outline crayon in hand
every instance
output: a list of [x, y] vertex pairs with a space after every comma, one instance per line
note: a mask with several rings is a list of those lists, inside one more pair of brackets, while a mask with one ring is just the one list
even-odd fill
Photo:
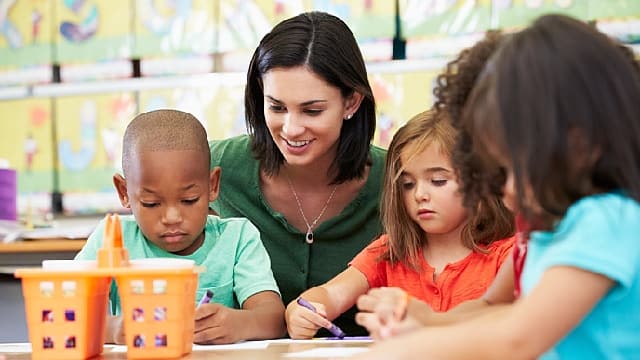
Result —
[[200, 301], [199, 300], [198, 306], [209, 303], [212, 299], [214, 294], [213, 293], [211, 290], [206, 290], [205, 294], [203, 296]]
[[[331, 326], [326, 330], [330, 331], [335, 337], [341, 339], [345, 337], [345, 333], [337, 326], [333, 323], [331, 321]], [[297, 303], [302, 306], [314, 312], [315, 313], [317, 313], [316, 308], [309, 302], [305, 299], [300, 297], [297, 299]]]

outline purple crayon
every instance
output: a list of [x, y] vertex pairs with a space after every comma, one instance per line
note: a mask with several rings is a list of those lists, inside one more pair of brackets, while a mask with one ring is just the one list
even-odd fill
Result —
[[[340, 339], [342, 339], [345, 337], [345, 333], [337, 326], [333, 323], [331, 323], [331, 325], [328, 329], [334, 336]], [[302, 306], [314, 312], [315, 313], [317, 313], [316, 308], [304, 298], [299, 297], [297, 300], [297, 303]]]
[[198, 306], [209, 303], [212, 299], [214, 294], [213, 293], [211, 290], [206, 290], [205, 294], [203, 296], [200, 301], [199, 300]]

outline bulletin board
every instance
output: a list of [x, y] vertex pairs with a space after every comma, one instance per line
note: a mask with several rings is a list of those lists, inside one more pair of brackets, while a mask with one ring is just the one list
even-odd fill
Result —
[[209, 54], [215, 51], [215, 1], [205, 0], [177, 1], [153, 0], [139, 0], [134, 2], [136, 16], [134, 20], [135, 43], [133, 53], [134, 57], [178, 56], [188, 54]]
[[49, 65], [52, 61], [52, 1], [38, 1], [34, 0], [10, 1], [5, 0], [0, 7], [0, 71], [28, 67], [36, 65]]
[[430, 1], [418, 0], [400, 0], [400, 14], [403, 36], [407, 38], [418, 37], [447, 36], [466, 34], [480, 32], [489, 28], [491, 16], [491, 0], [434, 0]]
[[300, 12], [304, 11], [304, 1], [300, 0], [286, 1], [288, 2], [265, 0], [226, 0], [224, 1], [218, 1], [219, 6], [218, 10], [217, 25], [218, 33], [217, 52], [228, 52], [244, 50], [252, 51], [258, 45], [261, 38], [271, 30], [273, 24], [281, 19], [287, 18]]
[[386, 0], [309, 0], [307, 11], [313, 10], [324, 11], [332, 14], [340, 18], [347, 23], [358, 41], [362, 41], [372, 39], [392, 39], [395, 33], [395, 2]]
[[[544, 14], [552, 13], [569, 15], [581, 19], [587, 19], [589, 3], [595, 0], [584, 1], [586, 0], [503, 0], [494, 2], [494, 6], [492, 10], [492, 28], [500, 28], [506, 30], [517, 29], [522, 28], [528, 25], [538, 17]], [[596, 0], [599, 2], [604, 2], [601, 0]]]
[[94, 192], [109, 191], [113, 190], [112, 177], [113, 173], [120, 168], [122, 136], [128, 123], [134, 116], [137, 108], [133, 94], [127, 92], [96, 95], [76, 96], [63, 97], [55, 99], [55, 112], [58, 143], [56, 144], [59, 160], [58, 165], [60, 180], [60, 192]]
[[0, 131], [4, 139], [9, 139], [13, 141], [0, 141], [0, 157], [8, 160], [11, 168], [17, 169], [18, 175], [18, 192], [51, 192], [53, 186], [52, 179], [53, 159], [51, 150], [53, 138], [52, 134], [51, 99], [22, 99], [20, 100], [0, 101], [0, 113], [12, 115], [3, 117], [0, 121]]
[[388, 39], [393, 37], [395, 32], [394, 21], [395, 6], [393, 1], [383, 0], [293, 0], [283, 1], [261, 0], [227, 0], [219, 2], [218, 29], [218, 52], [225, 52], [241, 50], [247, 50], [252, 51], [258, 45], [261, 38], [266, 34], [278, 23], [283, 20], [307, 11], [324, 11], [340, 17], [350, 28], [358, 41], [382, 38]]
[[370, 73], [370, 83], [376, 100], [377, 116], [376, 132], [374, 136], [373, 144], [387, 148], [396, 130], [417, 114], [430, 108], [433, 103], [432, 91], [438, 72], [434, 70], [422, 71], [399, 72], [393, 73]]
[[0, 114], [11, 114], [0, 119], [0, 131], [3, 135], [3, 139], [11, 139], [11, 141], [0, 141], [0, 158], [8, 159], [10, 167], [17, 170], [17, 193], [18, 211], [22, 214], [28, 211], [34, 214], [42, 214], [49, 213], [51, 209], [51, 199], [50, 194], [54, 188], [53, 171], [54, 164], [51, 150], [53, 146], [51, 104], [51, 99], [22, 99], [20, 100], [0, 101]]
[[112, 60], [128, 59], [132, 53], [132, 47], [133, 31], [132, 27], [133, 19], [132, 2], [128, 0], [111, 0], [107, 1], [93, 0], [60, 0], [55, 2], [54, 16], [55, 42], [56, 47], [55, 60], [62, 64], [85, 63], [91, 63]]
[[209, 140], [226, 138], [246, 133], [244, 114], [244, 84], [219, 84], [213, 83], [208, 87], [182, 87], [167, 89], [144, 90], [139, 92], [139, 98], [141, 113], [159, 109], [168, 108], [189, 112], [197, 118], [204, 126]]
[[600, 0], [589, 0], [588, 5], [588, 12], [587, 19], [592, 20], [618, 19], [633, 20], [638, 21], [640, 18], [640, 1], [634, 0], [610, 0], [606, 1]]

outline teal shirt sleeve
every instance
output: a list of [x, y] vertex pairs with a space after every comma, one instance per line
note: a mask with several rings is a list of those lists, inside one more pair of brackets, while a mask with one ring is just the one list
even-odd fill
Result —
[[240, 238], [236, 252], [236, 256], [234, 264], [234, 290], [240, 306], [250, 297], [255, 294], [264, 291], [272, 291], [280, 295], [279, 290], [273, 276], [271, 268], [270, 259], [260, 239], [260, 235], [256, 227], [248, 221], [246, 221], [241, 231]]
[[546, 252], [538, 260], [543, 264], [540, 268], [548, 268], [554, 266], [572, 266], [603, 275], [625, 287], [629, 287], [637, 276], [636, 271], [640, 266], [640, 251], [636, 251], [638, 235], [640, 231], [640, 224], [638, 220], [640, 216], [640, 208], [635, 201], [617, 194], [605, 194], [584, 199], [568, 210], [566, 217], [558, 226], [552, 238], [553, 245], [548, 247]]

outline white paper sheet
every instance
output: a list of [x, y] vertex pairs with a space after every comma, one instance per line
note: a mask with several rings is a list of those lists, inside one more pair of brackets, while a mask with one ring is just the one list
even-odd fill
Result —
[[349, 357], [369, 350], [365, 347], [319, 347], [308, 350], [296, 352], [287, 353], [283, 354], [283, 357], [311, 358], [324, 358], [331, 357], [329, 358]]
[[0, 344], [0, 353], [31, 353], [32, 348], [30, 343], [3, 343], [5, 344]]
[[[270, 343], [267, 341], [247, 341], [234, 344], [214, 345], [200, 345], [194, 344], [192, 348], [193, 351], [205, 351], [228, 350], [237, 350], [266, 349]], [[111, 349], [111, 352], [127, 352], [127, 345], [119, 345], [115, 346]]]

